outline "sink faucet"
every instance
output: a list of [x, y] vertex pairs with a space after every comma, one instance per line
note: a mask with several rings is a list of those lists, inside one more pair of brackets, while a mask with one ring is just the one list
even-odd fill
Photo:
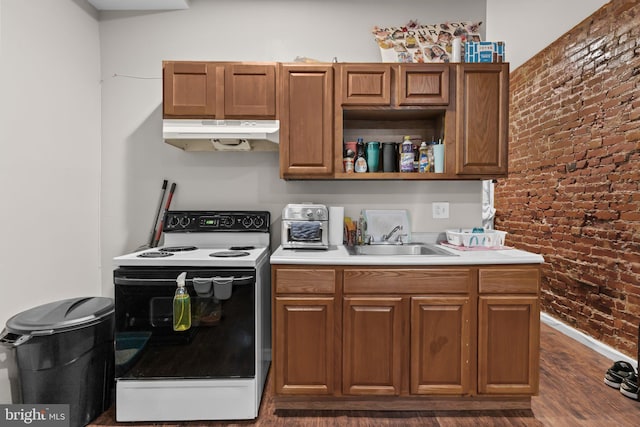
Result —
[[[382, 238], [382, 241], [387, 242], [388, 242], [391, 237], [398, 231], [402, 231], [403, 228], [402, 225], [397, 225], [387, 234], [383, 234], [381, 238]], [[399, 235], [398, 238], [400, 237]]]

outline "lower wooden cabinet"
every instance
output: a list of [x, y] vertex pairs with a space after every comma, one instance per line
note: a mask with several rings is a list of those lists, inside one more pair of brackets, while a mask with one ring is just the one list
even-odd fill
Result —
[[538, 296], [479, 296], [478, 363], [478, 392], [482, 394], [536, 394], [538, 390], [539, 319], [538, 306]]
[[305, 266], [300, 268], [294, 267], [272, 269], [272, 286], [274, 290], [273, 313], [273, 375], [276, 394], [289, 395], [334, 395], [334, 389], [336, 346], [336, 319], [335, 314], [336, 270], [332, 268], [317, 268], [313, 266]]
[[415, 268], [364, 266], [274, 266], [272, 270], [272, 285], [274, 289], [273, 332], [273, 374], [277, 408], [304, 408], [308, 402], [315, 402], [318, 409], [420, 409], [429, 401], [435, 409], [466, 409], [455, 401], [472, 402], [468, 409], [528, 408], [531, 396], [538, 392], [539, 346], [539, 267], [535, 265], [514, 266], [424, 267]]
[[317, 298], [298, 298], [276, 297], [275, 302], [275, 324], [279, 326], [275, 331], [274, 343], [275, 379], [276, 393], [287, 394], [305, 394], [328, 395], [333, 394], [334, 371], [333, 367], [334, 347], [334, 309], [335, 301], [333, 297]]
[[343, 301], [343, 394], [348, 395], [399, 395], [401, 390], [402, 357], [404, 353], [403, 348], [403, 319], [402, 298], [398, 297], [365, 298], [357, 297], [345, 297]]
[[471, 330], [473, 323], [471, 317], [471, 296], [423, 296], [411, 298], [410, 389], [411, 394], [430, 395], [465, 395], [470, 393], [471, 375]]
[[478, 335], [478, 394], [506, 395], [521, 394], [533, 395], [538, 393], [539, 374], [540, 322], [539, 293], [540, 271], [535, 267], [509, 267], [479, 268]]

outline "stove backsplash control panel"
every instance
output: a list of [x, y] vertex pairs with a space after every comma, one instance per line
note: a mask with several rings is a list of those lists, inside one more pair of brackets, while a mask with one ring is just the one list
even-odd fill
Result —
[[270, 212], [266, 211], [169, 211], [165, 214], [163, 232], [223, 232], [227, 231], [240, 232], [244, 231], [251, 232], [263, 232], [268, 233], [270, 230]]

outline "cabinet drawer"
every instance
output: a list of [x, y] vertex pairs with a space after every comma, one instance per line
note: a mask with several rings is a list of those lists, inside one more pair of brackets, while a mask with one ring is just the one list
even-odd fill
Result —
[[449, 102], [449, 65], [445, 64], [409, 65], [404, 64], [399, 66], [399, 72], [398, 105], [402, 106], [409, 105], [447, 105]]
[[388, 65], [366, 64], [368, 65], [355, 65], [352, 64], [341, 67], [340, 79], [342, 90], [338, 95], [342, 105], [390, 105], [391, 101], [391, 67]]
[[334, 269], [293, 269], [281, 268], [275, 270], [274, 277], [276, 293], [308, 293], [333, 294], [335, 291], [335, 278], [336, 274]]
[[405, 294], [434, 293], [468, 293], [473, 282], [471, 270], [464, 268], [440, 268], [436, 269], [344, 269], [344, 292], [352, 294], [384, 293]]
[[495, 268], [479, 268], [479, 293], [502, 294], [506, 293], [529, 294], [537, 294], [539, 290], [540, 278], [540, 269], [537, 267]]

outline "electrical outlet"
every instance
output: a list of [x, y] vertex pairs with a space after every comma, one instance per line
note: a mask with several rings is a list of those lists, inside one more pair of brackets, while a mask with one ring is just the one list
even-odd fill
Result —
[[432, 215], [433, 219], [448, 219], [449, 217], [449, 203], [447, 202], [434, 202], [432, 205]]

